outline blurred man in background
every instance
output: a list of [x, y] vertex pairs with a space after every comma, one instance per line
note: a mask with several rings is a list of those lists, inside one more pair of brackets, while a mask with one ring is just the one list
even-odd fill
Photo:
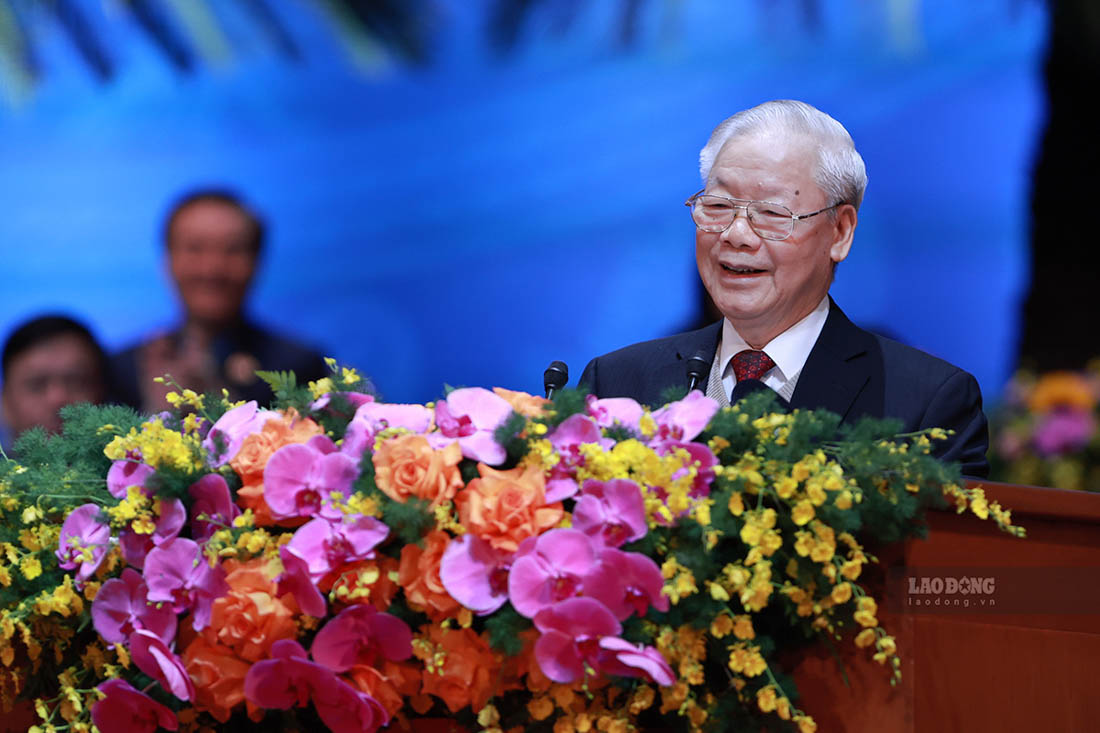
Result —
[[183, 311], [183, 322], [176, 331], [149, 339], [116, 355], [113, 360], [114, 397], [148, 413], [165, 409], [164, 395], [170, 388], [152, 380], [169, 373], [179, 385], [201, 392], [226, 388], [233, 399], [255, 399], [265, 404], [271, 397], [270, 388], [255, 375], [255, 370], [294, 370], [301, 384], [328, 374], [322, 358], [315, 350], [249, 322], [243, 309], [262, 252], [265, 230], [262, 220], [233, 192], [208, 188], [188, 194], [175, 203], [166, 220], [163, 234], [170, 274], [176, 286]]
[[5, 448], [21, 433], [33, 427], [41, 427], [52, 433], [60, 432], [61, 421], [58, 411], [65, 405], [84, 402], [97, 403], [106, 396], [106, 359], [103, 351], [90, 331], [82, 324], [66, 316], [49, 315], [36, 318], [17, 327], [6, 340], [2, 354], [3, 385], [0, 394], [4, 425], [6, 429]]

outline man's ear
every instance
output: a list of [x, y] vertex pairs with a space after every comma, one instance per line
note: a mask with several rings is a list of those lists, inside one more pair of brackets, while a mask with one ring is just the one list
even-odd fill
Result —
[[834, 224], [834, 240], [830, 248], [830, 257], [834, 263], [839, 263], [847, 257], [854, 238], [854, 232], [857, 225], [858, 217], [855, 207], [849, 204], [844, 204], [837, 208]]

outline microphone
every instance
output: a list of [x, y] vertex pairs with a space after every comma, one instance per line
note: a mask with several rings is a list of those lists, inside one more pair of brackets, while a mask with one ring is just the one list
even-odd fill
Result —
[[708, 372], [710, 365], [701, 352], [696, 354], [689, 358], [686, 363], [686, 371], [688, 379], [688, 393], [696, 388], [703, 389], [703, 376]]
[[568, 382], [568, 367], [564, 362], [556, 360], [551, 362], [544, 372], [544, 387], [546, 399], [551, 399], [554, 392], [564, 388]]

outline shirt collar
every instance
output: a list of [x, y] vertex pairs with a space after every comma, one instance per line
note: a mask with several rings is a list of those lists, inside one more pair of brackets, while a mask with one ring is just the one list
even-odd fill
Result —
[[[763, 349], [774, 362], [785, 379], [789, 379], [800, 373], [822, 330], [830, 308], [828, 295], [826, 295], [811, 313], [771, 340]], [[733, 356], [743, 350], [752, 348], [740, 335], [729, 320], [725, 318], [723, 322], [720, 358], [720, 374], [724, 374]]]

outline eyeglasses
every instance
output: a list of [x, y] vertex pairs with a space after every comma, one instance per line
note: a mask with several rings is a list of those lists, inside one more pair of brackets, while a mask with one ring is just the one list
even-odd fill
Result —
[[841, 205], [840, 202], [810, 213], [795, 215], [784, 205], [770, 202], [733, 199], [721, 196], [704, 194], [701, 190], [688, 199], [685, 203], [691, 210], [693, 220], [699, 230], [710, 233], [720, 233], [725, 231], [733, 224], [738, 210], [743, 211], [753, 231], [762, 238], [770, 240], [784, 240], [791, 235], [795, 222], [810, 218]]

